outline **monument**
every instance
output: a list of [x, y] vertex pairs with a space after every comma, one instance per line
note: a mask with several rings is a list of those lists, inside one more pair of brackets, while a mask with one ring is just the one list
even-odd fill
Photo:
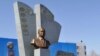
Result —
[[45, 30], [42, 26], [38, 31], [38, 37], [36, 37], [36, 38], [32, 40], [31, 45], [35, 45], [33, 46], [37, 49], [38, 48], [48, 49], [49, 45], [50, 47], [50, 42], [44, 38], [45, 36]]
[[16, 26], [18, 37], [18, 44], [19, 52], [19, 56], [34, 56], [34, 47], [30, 45], [30, 43], [34, 36], [35, 38], [36, 34], [36, 20], [34, 12], [33, 14], [33, 9], [31, 8], [27, 5], [21, 2], [15, 2], [14, 5], [15, 18]]
[[13, 4], [15, 5], [14, 6], [15, 18], [16, 26], [18, 37], [18, 42], [19, 52], [19, 56], [50, 56], [50, 53], [48, 47], [49, 49], [50, 44], [52, 44], [58, 42], [59, 37], [61, 28], [60, 24], [55, 21], [54, 18], [53, 14], [43, 5], [39, 4], [35, 5], [34, 10], [29, 6], [21, 2], [17, 2]]
[[[49, 52], [50, 54], [48, 47], [50, 46], [50, 42], [44, 38], [45, 36], [45, 30], [42, 26], [40, 29], [39, 27], [38, 33], [38, 37], [36, 37], [36, 38], [32, 40], [31, 45], [32, 45], [37, 49], [34, 49], [34, 56], [50, 56]], [[40, 48], [41, 48], [41, 49], [40, 50]]]
[[6, 56], [14, 56], [14, 52], [13, 47], [14, 47], [12, 42], [8, 42], [7, 44], [8, 50], [8, 55]]

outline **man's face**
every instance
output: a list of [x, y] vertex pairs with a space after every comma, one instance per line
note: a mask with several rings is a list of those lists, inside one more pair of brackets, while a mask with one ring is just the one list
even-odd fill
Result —
[[39, 36], [43, 37], [45, 33], [43, 32], [45, 32], [44, 29], [41, 28], [41, 30], [40, 28], [38, 34], [39, 32]]
[[7, 45], [8, 48], [12, 49], [13, 47], [13, 43], [12, 42], [8, 42]]
[[7, 46], [9, 47], [8, 48], [12, 49], [13, 47], [13, 45], [11, 44]]

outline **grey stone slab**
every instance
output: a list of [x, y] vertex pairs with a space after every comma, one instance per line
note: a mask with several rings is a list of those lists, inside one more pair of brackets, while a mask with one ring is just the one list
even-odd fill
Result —
[[33, 52], [34, 48], [30, 45], [31, 40], [36, 36], [36, 23], [35, 14], [34, 14], [32, 9], [27, 5], [21, 2], [16, 2], [15, 4], [14, 2], [14, 6], [15, 18], [16, 26], [18, 37], [18, 42], [19, 52], [19, 56], [33, 56]]
[[37, 28], [36, 27], [37, 31], [38, 34], [38, 30], [41, 26], [45, 28], [46, 32], [46, 34], [45, 39], [49, 40], [51, 44], [54, 43], [58, 42], [59, 37], [61, 28], [61, 25], [57, 22], [54, 20], [54, 15], [50, 12], [52, 11], [48, 10], [49, 9], [44, 6], [40, 4], [36, 4], [38, 5], [35, 5], [34, 12], [36, 15], [36, 24], [37, 22], [36, 26]]
[[49, 49], [35, 49], [34, 52], [34, 56], [50, 56], [50, 52]]

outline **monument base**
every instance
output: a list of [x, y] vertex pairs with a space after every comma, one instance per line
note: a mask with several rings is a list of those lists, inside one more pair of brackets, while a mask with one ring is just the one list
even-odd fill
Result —
[[34, 56], [50, 56], [50, 52], [49, 49], [35, 49], [34, 52]]

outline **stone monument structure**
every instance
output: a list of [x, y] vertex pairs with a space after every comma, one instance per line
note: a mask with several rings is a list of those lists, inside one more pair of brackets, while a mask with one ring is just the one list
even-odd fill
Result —
[[19, 56], [34, 56], [34, 51], [33, 53], [34, 49], [33, 46], [30, 45], [30, 43], [34, 36], [35, 38], [36, 34], [36, 20], [34, 12], [33, 14], [33, 9], [31, 8], [27, 5], [21, 2], [15, 2], [14, 5], [15, 18], [16, 26], [18, 37], [18, 42], [19, 52]]
[[38, 30], [41, 26], [44, 27], [44, 28], [46, 32], [45, 39], [50, 41], [51, 44], [54, 43], [58, 42], [59, 36], [60, 35], [61, 25], [57, 22], [54, 20], [54, 16], [49, 9], [44, 6], [41, 4], [37, 4], [36, 6], [35, 4], [34, 12], [36, 15], [36, 23], [37, 21], [36, 26], [36, 31], [37, 29], [36, 33], [38, 34]]
[[55, 21], [54, 18], [53, 14], [43, 5], [39, 4], [35, 5], [34, 10], [29, 6], [21, 2], [17, 2], [13, 4], [15, 5], [14, 6], [15, 18], [16, 26], [18, 37], [18, 42], [19, 52], [19, 56], [50, 56], [49, 53], [50, 53], [48, 49], [50, 44], [52, 44], [58, 42], [59, 37], [61, 28], [60, 24]]
[[[34, 39], [33, 39], [31, 43], [36, 49], [34, 49], [34, 56], [50, 56], [50, 53], [48, 47], [50, 46], [50, 42], [44, 38], [45, 36], [45, 30], [42, 26], [40, 29], [39, 27], [38, 33], [38, 37], [37, 37]], [[41, 48], [41, 49], [40, 50], [40, 48]]]

